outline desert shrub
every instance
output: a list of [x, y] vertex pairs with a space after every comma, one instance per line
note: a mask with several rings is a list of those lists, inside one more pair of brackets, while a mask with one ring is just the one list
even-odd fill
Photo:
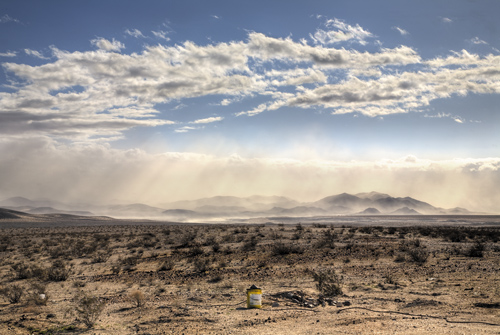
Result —
[[304, 251], [303, 250], [300, 246], [292, 244], [285, 243], [281, 241], [275, 241], [271, 246], [271, 251], [272, 255], [277, 256], [281, 256], [293, 253], [301, 253]]
[[0, 295], [4, 296], [10, 303], [14, 304], [19, 302], [24, 294], [25, 289], [22, 286], [15, 284], [0, 289]]
[[210, 236], [208, 237], [207, 237], [205, 241], [203, 243], [204, 246], [210, 246], [215, 244], [216, 242], [217, 244], [217, 240], [215, 236]]
[[405, 262], [406, 258], [405, 258], [404, 254], [400, 253], [398, 253], [394, 259], [394, 262], [398, 263]]
[[139, 290], [135, 290], [130, 293], [129, 297], [134, 303], [138, 308], [144, 306], [145, 302], [145, 297], [143, 292]]
[[397, 276], [393, 273], [389, 271], [382, 277], [384, 278], [386, 283], [389, 284], [395, 285], [399, 285], [397, 278]]
[[423, 248], [419, 247], [417, 247], [408, 250], [408, 254], [410, 258], [411, 261], [420, 264], [422, 264], [426, 262], [429, 256], [429, 252]]
[[338, 276], [333, 268], [328, 269], [324, 269], [315, 271], [311, 271], [313, 279], [316, 283], [316, 287], [320, 294], [324, 297], [332, 297], [337, 296], [343, 294], [341, 286], [342, 286], [342, 279]]
[[33, 274], [32, 275], [32, 270], [28, 264], [22, 263], [16, 263], [12, 265], [11, 266], [15, 273], [15, 278], [20, 280], [32, 278]]
[[366, 234], [372, 234], [373, 230], [373, 227], [369, 226], [364, 226], [359, 228], [359, 232]]
[[485, 250], [485, 245], [483, 242], [479, 241], [476, 241], [471, 247], [466, 250], [465, 255], [469, 257], [476, 257], [480, 258], [483, 257], [483, 254]]
[[219, 274], [217, 275], [216, 275], [210, 278], [207, 282], [210, 283], [218, 283], [222, 281], [223, 281], [224, 278]]
[[397, 230], [396, 227], [389, 227], [387, 230], [387, 234], [392, 235], [394, 235], [395, 234]]
[[221, 247], [220, 243], [216, 241], [216, 243], [215, 241], [212, 245], [212, 250], [214, 253], [218, 253], [221, 249]]
[[204, 254], [204, 251], [202, 247], [198, 245], [194, 245], [189, 249], [188, 254], [188, 255], [193, 257], [196, 256]]
[[251, 238], [244, 243], [242, 247], [242, 251], [250, 251], [255, 250], [257, 245], [258, 245], [258, 241], [256, 237], [257, 236], [252, 236]]
[[48, 300], [48, 297], [46, 288], [46, 284], [39, 282], [32, 282], [30, 286], [28, 301], [36, 305], [46, 305]]
[[332, 249], [335, 248], [335, 244], [336, 234], [330, 230], [325, 230], [327, 231], [324, 231], [321, 237], [316, 244], [316, 247], [321, 248], [327, 247]]
[[170, 258], [167, 259], [163, 261], [163, 262], [158, 269], [158, 271], [169, 271], [173, 269], [175, 264], [175, 262]]
[[109, 259], [110, 255], [109, 253], [101, 252], [97, 252], [92, 258], [92, 263], [104, 263]]
[[206, 258], [204, 259], [196, 259], [194, 262], [194, 267], [196, 272], [202, 273], [207, 271], [210, 269], [211, 263], [210, 259]]
[[191, 246], [195, 241], [197, 235], [196, 231], [187, 231], [182, 237], [180, 243], [179, 248], [183, 248]]
[[46, 271], [46, 279], [49, 281], [64, 281], [68, 278], [70, 274], [70, 270], [69, 269], [64, 262], [60, 260], [57, 260], [53, 262], [51, 267], [49, 267]]
[[75, 311], [77, 315], [77, 320], [85, 324], [87, 328], [92, 328], [97, 321], [106, 304], [97, 297], [83, 294], [77, 298], [75, 307]]

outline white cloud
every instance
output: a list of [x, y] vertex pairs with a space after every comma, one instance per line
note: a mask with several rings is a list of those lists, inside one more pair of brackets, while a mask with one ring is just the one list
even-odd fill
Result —
[[210, 16], [216, 19], [220, 19], [220, 16], [214, 15], [212, 15]]
[[447, 23], [452, 23], [453, 21], [452, 19], [445, 17], [443, 17], [441, 18], [442, 22]]
[[326, 31], [319, 28], [313, 35], [309, 34], [314, 43], [325, 45], [348, 41], [355, 42], [364, 45], [367, 43], [365, 39], [374, 37], [374, 35], [368, 31], [364, 30], [358, 23], [355, 27], [348, 24], [341, 20], [334, 18], [326, 21], [325, 26], [327, 28], [335, 28], [338, 30], [330, 30]]
[[0, 17], [0, 23], [6, 23], [10, 22], [19, 23], [21, 22], [19, 20], [12, 17], [7, 14], [4, 14], [4, 15]]
[[0, 53], [0, 57], [14, 57], [18, 54], [16, 52], [12, 51], [6, 51], [8, 52]]
[[243, 111], [235, 114], [235, 116], [244, 116], [242, 115], [253, 116], [259, 114], [263, 112], [268, 108], [267, 104], [260, 104], [260, 105], [253, 109], [249, 111]]
[[199, 119], [191, 122], [189, 123], [198, 124], [203, 124], [217, 122], [221, 121], [225, 118], [223, 117], [208, 117], [210, 118]]
[[170, 37], [166, 36], [168, 35], [168, 32], [166, 31], [160, 30], [158, 31], [152, 31], [152, 34], [156, 37], [160, 39], [162, 39], [166, 41], [170, 41]]
[[409, 32], [399, 27], [395, 26], [391, 28], [397, 31], [402, 35], [405, 36], [405, 35], [409, 35]]
[[42, 55], [39, 51], [28, 49], [24, 49], [24, 52], [28, 55], [41, 59], [49, 59], [49, 57], [46, 57]]
[[[275, 38], [252, 32], [246, 41], [200, 45], [190, 42], [169, 46], [163, 45], [147, 46], [142, 53], [125, 54], [105, 51], [118, 51], [125, 47], [117, 40], [95, 39], [92, 43], [102, 50], [67, 52], [51, 47], [54, 60], [39, 66], [6, 62], [2, 64], [5, 71], [21, 80], [13, 93], [0, 93], [0, 118], [10, 127], [2, 126], [3, 131], [10, 136], [21, 133], [44, 135], [60, 138], [96, 141], [99, 137], [115, 139], [128, 129], [140, 126], [166, 126], [173, 123], [160, 117], [155, 104], [177, 101], [180, 107], [185, 99], [207, 96], [221, 96], [221, 105], [226, 106], [245, 97], [256, 96], [266, 99], [257, 105], [233, 115], [238, 116], [250, 116], [287, 106], [293, 106], [311, 109], [321, 107], [334, 114], [359, 113], [373, 117], [419, 110], [435, 99], [471, 93], [488, 94], [500, 94], [500, 56], [490, 55], [483, 57], [464, 51], [446, 57], [423, 61], [415, 50], [406, 46], [390, 49], [382, 48], [377, 52], [364, 52], [294, 41], [290, 38]], [[333, 21], [329, 26], [350, 30], [354, 30], [340, 21]], [[411, 65], [414, 70], [408, 72], [404, 65]]]
[[127, 29], [125, 31], [126, 34], [136, 38], [145, 38], [145, 37], [140, 30], [136, 29], [131, 29], [133, 30]]
[[488, 43], [486, 41], [482, 40], [477, 37], [475, 37], [469, 40], [469, 42], [473, 44], [479, 45], [480, 44], [488, 45]]
[[199, 127], [185, 126], [177, 129], [175, 129], [176, 134], [177, 133], [185, 133], [190, 131], [193, 130], [199, 129]]
[[100, 49], [106, 51], [114, 51], [118, 52], [122, 49], [125, 48], [124, 44], [118, 41], [113, 38], [112, 41], [102, 38], [97, 38], [92, 40], [91, 39], [91, 44], [94, 45]]

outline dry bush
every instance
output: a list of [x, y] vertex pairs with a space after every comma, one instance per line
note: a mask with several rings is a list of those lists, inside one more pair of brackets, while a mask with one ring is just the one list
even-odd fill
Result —
[[296, 253], [298, 254], [303, 253], [303, 249], [299, 246], [295, 244], [288, 244], [281, 241], [275, 241], [271, 246], [271, 252], [273, 256], [281, 256], [289, 254]]
[[0, 289], [0, 295], [4, 296], [11, 304], [14, 304], [19, 302], [24, 294], [24, 289], [21, 285], [14, 284]]
[[204, 254], [204, 251], [202, 247], [198, 245], [194, 245], [189, 249], [188, 254], [188, 255], [192, 257]]
[[429, 252], [422, 247], [416, 247], [408, 250], [408, 254], [410, 258], [411, 261], [421, 265], [422, 264], [426, 262], [429, 256]]
[[336, 234], [330, 230], [325, 230], [322, 236], [316, 244], [317, 249], [318, 248], [322, 248], [327, 247], [334, 250], [335, 246]]
[[52, 266], [47, 269], [46, 272], [46, 279], [49, 281], [64, 281], [69, 277], [70, 273], [70, 271], [64, 262], [60, 260], [57, 260], [53, 262]]
[[316, 271], [311, 271], [313, 279], [316, 283], [316, 287], [321, 295], [324, 297], [332, 297], [344, 294], [343, 293], [341, 288], [342, 282], [341, 278], [338, 276], [333, 268], [329, 269], [325, 269]]
[[48, 297], [46, 288], [46, 284], [38, 282], [32, 282], [30, 286], [29, 293], [28, 301], [33, 304], [38, 305], [46, 305], [49, 297]]
[[254, 235], [255, 236], [251, 236], [251, 238], [244, 243], [242, 247], [242, 251], [251, 251], [255, 250], [258, 243], [257, 237]]
[[209, 270], [211, 266], [211, 260], [207, 258], [203, 259], [197, 259], [194, 261], [194, 265], [195, 271], [201, 273], [205, 272]]
[[465, 255], [469, 257], [473, 257], [482, 258], [483, 256], [484, 250], [485, 252], [486, 247], [484, 243], [480, 241], [477, 241], [469, 248], [465, 251]]
[[164, 261], [160, 266], [158, 269], [158, 271], [169, 271], [173, 269], [175, 265], [175, 263], [173, 259], [169, 258], [165, 260]]
[[87, 295], [82, 293], [76, 300], [75, 311], [77, 315], [77, 321], [83, 322], [88, 328], [92, 328], [97, 321], [105, 306], [105, 302], [101, 301], [98, 297], [92, 296]]
[[130, 293], [129, 298], [135, 303], [136, 307], [140, 307], [144, 306], [145, 301], [145, 297], [142, 291], [138, 290], [135, 290]]

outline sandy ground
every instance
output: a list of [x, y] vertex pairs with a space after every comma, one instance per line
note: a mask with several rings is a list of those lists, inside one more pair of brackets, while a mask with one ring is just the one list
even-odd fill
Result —
[[[322, 225], [250, 225], [240, 226], [206, 225], [121, 225], [38, 228], [0, 228], [0, 274], [2, 291], [18, 284], [24, 292], [19, 302], [10, 303], [5, 294], [0, 298], [0, 334], [500, 334], [500, 227], [429, 227], [425, 230], [414, 227], [358, 227]], [[342, 293], [322, 300], [313, 274], [326, 269], [334, 269]], [[88, 329], [77, 310], [81, 305], [83, 295], [95, 298], [104, 308]], [[245, 292], [253, 283], [263, 289], [263, 309], [247, 309]], [[56, 280], [48, 275], [57, 260], [64, 263], [63, 279]], [[37, 284], [42, 285], [47, 298], [42, 301], [32, 298], [41, 292], [35, 289]], [[476, 245], [482, 246], [481, 256], [470, 253]], [[22, 273], [20, 265], [24, 265], [29, 269]]]

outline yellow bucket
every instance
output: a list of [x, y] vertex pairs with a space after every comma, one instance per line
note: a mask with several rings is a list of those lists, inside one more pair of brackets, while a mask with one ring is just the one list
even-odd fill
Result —
[[253, 286], [248, 289], [247, 290], [247, 308], [262, 308], [262, 290], [254, 285], [251, 285]]

